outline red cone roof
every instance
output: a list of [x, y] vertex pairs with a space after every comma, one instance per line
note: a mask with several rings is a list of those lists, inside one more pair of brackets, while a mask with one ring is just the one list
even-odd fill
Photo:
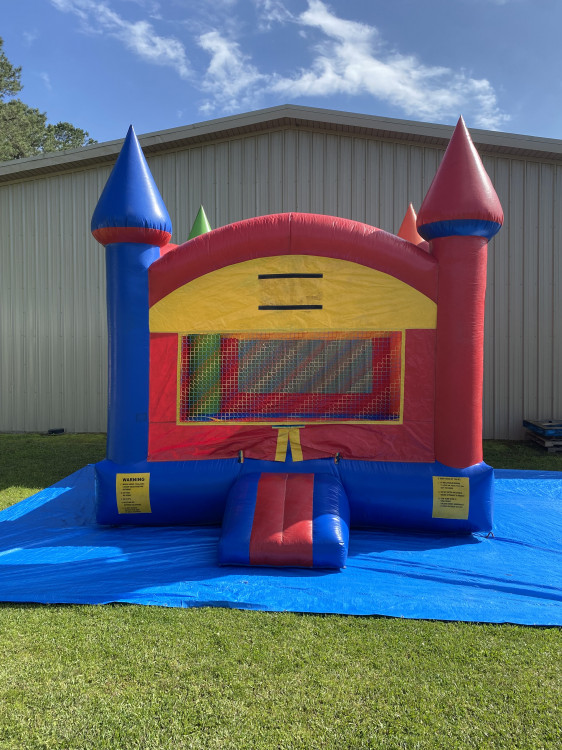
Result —
[[[446, 236], [422, 229], [429, 225], [446, 222], [456, 222], [460, 220], [475, 220], [483, 225], [490, 222], [497, 226], [490, 236], [494, 235], [503, 221], [503, 211], [499, 200], [491, 181], [473, 144], [469, 133], [461, 116], [456, 127], [444, 157], [420, 209], [417, 220], [417, 228], [421, 235], [427, 239], [436, 236]], [[482, 234], [483, 232], [459, 231], [452, 234]]]

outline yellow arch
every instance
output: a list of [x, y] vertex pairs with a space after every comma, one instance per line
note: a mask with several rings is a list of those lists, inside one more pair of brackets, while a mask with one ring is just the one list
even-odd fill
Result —
[[326, 257], [299, 255], [289, 255], [253, 259], [221, 268], [197, 278], [172, 292], [151, 307], [149, 322], [151, 332], [187, 332], [191, 333], [248, 332], [383, 331], [413, 328], [432, 329], [436, 327], [436, 303], [417, 290], [392, 276], [354, 262]]

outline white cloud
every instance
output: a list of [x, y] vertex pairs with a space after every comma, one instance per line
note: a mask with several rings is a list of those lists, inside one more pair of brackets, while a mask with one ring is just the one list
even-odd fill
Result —
[[201, 85], [204, 91], [211, 95], [211, 99], [206, 100], [200, 108], [205, 114], [210, 114], [218, 108], [225, 112], [230, 112], [244, 106], [251, 106], [262, 85], [267, 81], [267, 76], [260, 73], [256, 67], [249, 62], [248, 56], [242, 53], [239, 44], [225, 37], [215, 30], [201, 35], [198, 40], [201, 47], [211, 55], [211, 60]]
[[45, 85], [45, 86], [48, 90], [52, 90], [52, 86], [49, 74], [46, 72], [42, 72], [38, 75], [43, 81]]
[[294, 16], [290, 12], [285, 6], [282, 0], [254, 0], [260, 19], [260, 30], [269, 30], [273, 24], [282, 23], [293, 20]]
[[499, 108], [493, 86], [485, 79], [475, 79], [463, 71], [455, 71], [447, 67], [426, 66], [414, 56], [407, 56], [386, 49], [376, 28], [365, 24], [340, 18], [334, 14], [322, 0], [308, 0], [308, 9], [295, 19], [300, 26], [315, 30], [324, 36], [314, 49], [315, 56], [310, 67], [291, 77], [273, 77], [270, 89], [287, 97], [340, 95], [370, 95], [398, 107], [408, 116], [424, 120], [456, 117], [460, 112], [471, 113], [475, 125], [491, 129], [499, 128], [508, 118]]
[[88, 22], [88, 11], [83, 9], [81, 6], [86, 4], [93, 5], [93, 3], [83, 3], [78, 0], [51, 0], [51, 4], [55, 6], [55, 8], [63, 12], [72, 12], [85, 22]]
[[23, 37], [27, 46], [31, 46], [39, 36], [38, 30], [34, 29], [30, 31], [23, 31]]
[[[375, 26], [339, 17], [324, 0], [307, 0], [307, 8], [299, 15], [292, 14], [282, 0], [253, 0], [260, 33], [270, 32], [273, 44], [272, 27], [285, 24], [285, 38], [292, 33], [292, 42], [287, 39], [284, 44], [303, 44], [311, 60], [304, 68], [287, 73], [257, 67], [247, 51], [251, 35], [235, 11], [237, 0], [216, 0], [212, 11], [204, 4], [190, 15], [189, 23], [177, 22], [210, 58], [208, 66], [200, 74], [190, 66], [184, 44], [177, 37], [158, 34], [155, 27], [159, 19], [129, 21], [111, 8], [111, 0], [50, 0], [53, 6], [79, 18], [83, 29], [92, 34], [104, 34], [116, 39], [133, 53], [149, 63], [170, 68], [206, 96], [199, 109], [206, 114], [255, 108], [272, 99], [290, 101], [300, 98], [347, 96], [368, 98], [389, 104], [412, 119], [447, 121], [455, 120], [462, 111], [477, 128], [498, 129], [510, 118], [499, 108], [495, 91], [490, 81], [473, 77], [470, 71], [427, 65], [415, 55], [405, 55], [388, 47]], [[145, 8], [156, 14], [160, 6], [156, 0], [129, 0], [129, 8]], [[245, 32], [246, 47], [239, 42]], [[485, 0], [489, 2], [501, 2], [505, 0]], [[200, 29], [206, 23], [204, 34]]]
[[148, 62], [159, 65], [172, 67], [180, 77], [187, 79], [190, 74], [190, 70], [185, 48], [179, 40], [173, 37], [158, 36], [155, 31], [153, 25], [144, 20], [132, 22], [126, 20], [114, 11], [104, 1], [88, 0], [51, 0], [52, 4], [60, 11], [73, 13], [81, 20], [85, 29], [91, 33], [102, 32], [109, 35], [118, 40], [136, 55]]
[[125, 0], [124, 1], [137, 5], [146, 10], [151, 17], [160, 18], [162, 10], [160, 0]]

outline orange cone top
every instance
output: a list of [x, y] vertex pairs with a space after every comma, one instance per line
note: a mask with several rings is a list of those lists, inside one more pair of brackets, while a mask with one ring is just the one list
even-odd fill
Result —
[[417, 216], [412, 203], [410, 203], [399, 230], [397, 236], [412, 243], [412, 244], [423, 247], [421, 249], [427, 249], [427, 244], [417, 231], [416, 222]]

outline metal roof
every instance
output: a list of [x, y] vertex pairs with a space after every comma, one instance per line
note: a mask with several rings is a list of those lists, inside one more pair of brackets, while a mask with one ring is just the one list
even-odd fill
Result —
[[[231, 139], [260, 132], [297, 128], [412, 143], [438, 148], [446, 148], [453, 131], [452, 126], [388, 118], [287, 104], [138, 136], [146, 155], [182, 149], [198, 144]], [[80, 170], [113, 162], [124, 140], [120, 139], [71, 150], [0, 163], [0, 183], [4, 183], [73, 170]], [[562, 162], [562, 140], [543, 138], [470, 128], [471, 136], [480, 153], [503, 154], [510, 157]]]

